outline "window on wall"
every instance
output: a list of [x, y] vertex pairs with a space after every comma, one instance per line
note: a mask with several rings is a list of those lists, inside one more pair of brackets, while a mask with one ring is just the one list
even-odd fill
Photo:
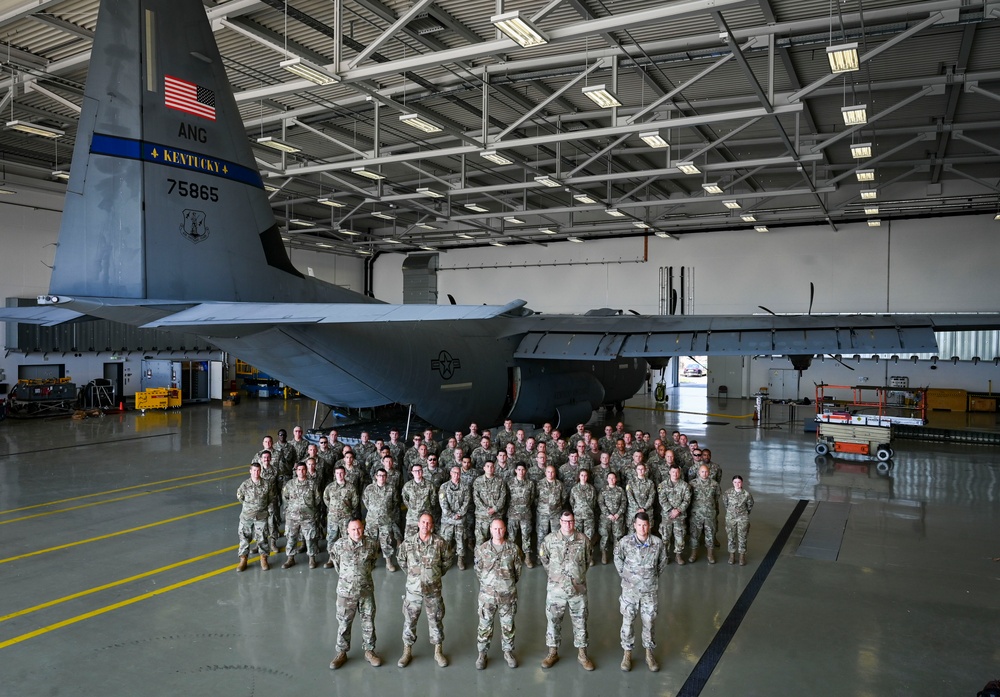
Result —
[[55, 364], [46, 363], [42, 364], [23, 364], [18, 366], [18, 380], [45, 380], [60, 379], [65, 377], [65, 364]]

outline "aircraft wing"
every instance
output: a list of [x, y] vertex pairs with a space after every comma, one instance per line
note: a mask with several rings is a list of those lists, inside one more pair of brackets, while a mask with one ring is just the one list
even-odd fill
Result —
[[24, 307], [6, 307], [0, 308], [0, 321], [42, 325], [43, 326], [52, 326], [84, 316], [82, 313], [70, 309], [48, 306], [26, 306]]

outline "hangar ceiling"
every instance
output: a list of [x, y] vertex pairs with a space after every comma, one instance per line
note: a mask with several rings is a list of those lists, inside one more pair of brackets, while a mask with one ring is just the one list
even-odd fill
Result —
[[[848, 223], [936, 215], [997, 213], [1000, 172], [1000, 0], [903, 0], [492, 0], [230, 0], [205, 4], [277, 216], [293, 246], [351, 254], [591, 239], [652, 234], [679, 238], [689, 234], [813, 224], [829, 229]], [[66, 132], [51, 139], [6, 128], [0, 131], [4, 190], [60, 190], [55, 172], [68, 171], [99, 0], [0, 0], [0, 110], [4, 122], [26, 122]], [[500, 17], [515, 16], [537, 32], [536, 45], [523, 46], [497, 29]], [[858, 69], [833, 73], [830, 57], [851, 58], [829, 50], [855, 47]], [[620, 106], [604, 106], [591, 97], [601, 85]], [[313, 80], [288, 72], [297, 65], [313, 69]], [[295, 152], [280, 152], [258, 141], [286, 143]], [[851, 108], [865, 106], [863, 119]]]

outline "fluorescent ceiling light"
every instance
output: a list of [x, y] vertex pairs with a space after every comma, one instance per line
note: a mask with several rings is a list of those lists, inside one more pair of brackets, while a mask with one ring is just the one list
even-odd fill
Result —
[[507, 245], [506, 244], [500, 241], [496, 240], [491, 240], [489, 243], [490, 245], [498, 247], [504, 247]]
[[373, 253], [371, 251], [365, 250], [357, 250], [360, 255], [371, 256]]
[[434, 198], [444, 198], [446, 195], [443, 193], [430, 187], [418, 187], [416, 190], [418, 194], [429, 197]]
[[842, 107], [842, 115], [844, 123], [849, 126], [867, 123], [867, 104]]
[[645, 222], [641, 221], [633, 221], [632, 224], [635, 227], [641, 229], [651, 229], [652, 226]]
[[864, 213], [867, 215], [879, 215], [879, 206], [866, 206], [864, 209]]
[[333, 248], [333, 246], [325, 243], [317, 243], [316, 247], [327, 248]]
[[676, 163], [677, 168], [683, 173], [689, 175], [700, 174], [701, 170], [697, 167], [693, 161], [681, 161]]
[[760, 232], [768, 232], [768, 227], [765, 225], [758, 225], [754, 227], [755, 231]]
[[639, 137], [648, 145], [654, 148], [665, 148], [669, 147], [669, 143], [660, 135], [659, 131], [652, 131], [650, 132], [644, 132], [639, 134]]
[[400, 241], [393, 238], [384, 238], [384, 241], [393, 244], [403, 244]]
[[869, 227], [878, 227], [881, 225], [881, 221], [878, 219], [868, 219], [867, 223]]
[[495, 27], [521, 46], [526, 48], [547, 43], [547, 37], [542, 33], [527, 19], [521, 17], [519, 11], [510, 11], [491, 17], [490, 21]]
[[422, 117], [415, 113], [404, 114], [399, 117], [401, 122], [424, 132], [431, 133], [443, 131], [441, 127], [435, 123]]
[[741, 215], [741, 219], [745, 222], [752, 223], [758, 221], [754, 214], [750, 213], [745, 214]]
[[331, 207], [336, 208], [340, 208], [345, 207], [345, 204], [339, 202], [331, 198], [327, 197], [321, 197], [317, 199], [317, 203]]
[[56, 170], [51, 172], [51, 176], [55, 179], [62, 181], [68, 181], [70, 177], [69, 171], [63, 170]]
[[386, 220], [395, 220], [396, 216], [392, 214], [384, 212], [378, 211], [373, 211], [371, 215], [378, 218]]
[[6, 129], [13, 130], [49, 138], [58, 138], [64, 136], [65, 132], [61, 130], [26, 121], [18, 120], [13, 120], [6, 123]]
[[571, 237], [567, 237], [567, 241], [568, 241], [575, 243], [582, 243], [583, 241], [582, 239], [574, 236], [569, 236]]
[[435, 226], [423, 223], [420, 223], [416, 226], [425, 230], [436, 231], [441, 229]]
[[289, 224], [296, 225], [304, 227], [313, 227], [314, 223], [302, 219], [298, 219], [292, 218], [294, 219], [288, 220]]
[[471, 235], [466, 233], [457, 233], [457, 237], [464, 239], [471, 240], [475, 237]]
[[313, 65], [305, 61], [299, 57], [294, 57], [279, 63], [279, 67], [287, 71], [312, 82], [319, 85], [326, 85], [338, 83], [338, 79], [331, 75], [321, 68]]
[[512, 164], [513, 161], [499, 154], [494, 150], [480, 152], [480, 156], [498, 165], [507, 165]]
[[600, 107], [605, 108], [618, 107], [623, 105], [614, 93], [606, 88], [605, 84], [600, 84], [582, 88], [582, 93]]
[[875, 200], [877, 197], [877, 189], [864, 189], [860, 191], [860, 196], [862, 200]]
[[486, 208], [477, 204], [473, 203], [471, 204], [465, 204], [464, 207], [469, 210], [480, 213], [485, 213], [490, 211]]
[[504, 220], [513, 224], [524, 224], [525, 221], [515, 216], [504, 216]]
[[723, 200], [723, 204], [726, 208], [731, 210], [740, 209], [741, 207], [740, 203], [736, 200]]
[[301, 149], [280, 139], [271, 136], [259, 137], [256, 142], [260, 145], [282, 152], [289, 153], [296, 153], [301, 151]]
[[576, 194], [572, 196], [576, 201], [584, 204], [591, 204], [596, 203], [596, 200], [586, 194]]
[[535, 182], [549, 188], [556, 188], [560, 186], [559, 182], [548, 175], [540, 175], [533, 178]]
[[861, 143], [851, 144], [850, 148], [852, 156], [856, 159], [870, 158], [872, 155], [872, 142], [867, 142], [865, 143]]
[[16, 194], [16, 191], [8, 188], [2, 187], [0, 187], [0, 195], [12, 195]]
[[626, 214], [622, 212], [616, 208], [611, 207], [605, 209], [605, 213], [611, 216], [616, 217], [625, 217]]
[[860, 169], [856, 170], [856, 179], [862, 182], [875, 181], [875, 169]]
[[994, 218], [994, 221], [1000, 221], [1000, 213], [997, 213]]
[[840, 73], [853, 71], [857, 71], [859, 67], [858, 43], [852, 43], [828, 47], [826, 50], [830, 68], [833, 73]]
[[426, 251], [436, 251], [436, 248], [434, 247], [421, 245], [420, 247], [419, 245], [419, 249]]
[[351, 172], [357, 175], [374, 180], [380, 180], [385, 179], [385, 176], [373, 171], [367, 169], [363, 166], [351, 168]]
[[344, 235], [351, 236], [358, 236], [362, 234], [353, 230], [340, 228], [333, 231]]
[[272, 185], [266, 184], [264, 185], [265, 191], [266, 191], [270, 193], [276, 192], [280, 190], [279, 188]]
[[708, 183], [704, 183], [702, 187], [705, 192], [711, 194], [722, 194], [723, 190], [717, 182], [712, 182]]
[[549, 228], [542, 228], [538, 230], [540, 231], [538, 232], [549, 235], [553, 235], [558, 234], [558, 230], [553, 229]]
[[657, 231], [654, 233], [656, 237], [662, 238], [666, 238], [677, 239], [668, 233], [664, 231]]

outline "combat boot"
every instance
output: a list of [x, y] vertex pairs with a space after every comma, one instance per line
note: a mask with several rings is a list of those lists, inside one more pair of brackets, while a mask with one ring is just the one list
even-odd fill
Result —
[[529, 551], [529, 553], [525, 553], [525, 565], [529, 568], [535, 568], [535, 563], [532, 555]]
[[277, 542], [277, 538], [273, 536], [272, 535], [269, 539], [269, 545], [271, 550], [273, 550], [278, 551], [279, 549]]
[[397, 565], [396, 565], [391, 558], [386, 558], [386, 565], [387, 571], [391, 572], [395, 572], [399, 570]]
[[620, 667], [623, 672], [629, 672], [632, 667], [632, 650], [624, 650], [623, 654], [623, 658], [621, 662]]
[[[434, 658], [438, 666], [443, 668], [448, 666], [449, 662], [447, 658], [443, 653], [443, 649], [441, 644], [436, 644], [435, 649]], [[485, 654], [481, 654], [484, 656], [485, 660]]]
[[373, 667], [379, 667], [382, 663], [381, 657], [377, 655], [374, 651], [365, 651], [364, 657], [369, 663]]
[[324, 567], [326, 569], [332, 568], [334, 567], [334, 563], [332, 559], [332, 557], [325, 562]]
[[487, 664], [487, 655], [485, 651], [479, 651], [477, 659], [475, 665], [477, 670], [482, 670], [486, 668]]
[[287, 569], [295, 565], [295, 559], [294, 555], [289, 555], [286, 560], [282, 565], [281, 569]]
[[330, 664], [330, 669], [334, 670], [338, 669], [345, 663], [347, 659], [347, 655], [345, 651], [340, 651], [333, 659]]
[[583, 668], [588, 671], [592, 671], [596, 668], [593, 663], [589, 657], [587, 653], [586, 648], [578, 648], [578, 661]]
[[558, 653], [556, 647], [549, 647], [548, 652], [546, 656], [541, 663], [541, 667], [545, 669], [551, 668], [559, 659]]
[[404, 668], [409, 665], [409, 664], [412, 659], [412, 650], [410, 645], [404, 645], [403, 653], [401, 657], [397, 663], [397, 667]]
[[464, 557], [464, 555], [458, 557], [457, 562], [457, 566], [459, 570], [464, 570], [466, 569], [466, 565]]
[[681, 566], [685, 565], [686, 562], [684, 560], [681, 554], [679, 552], [675, 554], [675, 560], [678, 565]]
[[730, 565], [734, 565], [735, 563], [735, 553], [731, 552], [729, 553], [728, 564]]
[[267, 553], [262, 553], [260, 557], [260, 565], [262, 570], [266, 571], [270, 569], [268, 555]]
[[309, 555], [308, 558], [309, 562], [308, 563], [308, 567], [309, 569], [313, 569], [317, 568], [317, 564], [316, 562], [315, 555]]
[[716, 562], [714, 555], [714, 547], [708, 547], [707, 552], [707, 559], [709, 564], [715, 564]]
[[609, 564], [609, 554], [607, 549], [603, 549], [601, 555], [602, 564], [605, 565]]
[[745, 566], [746, 564], [746, 557], [745, 553], [740, 553], [739, 556], [739, 565], [741, 566]]
[[654, 656], [652, 649], [647, 648], [645, 652], [645, 658], [648, 669], [652, 672], [658, 672], [660, 668], [659, 664]]
[[508, 666], [511, 668], [518, 668], [518, 663], [516, 658], [511, 651], [504, 651], [504, 657]]
[[692, 547], [690, 554], [687, 560], [688, 563], [694, 563], [697, 558], [697, 547]]
[[241, 572], [245, 571], [247, 567], [248, 557], [247, 555], [241, 555], [239, 558], [239, 562], [237, 568], [237, 572]]

